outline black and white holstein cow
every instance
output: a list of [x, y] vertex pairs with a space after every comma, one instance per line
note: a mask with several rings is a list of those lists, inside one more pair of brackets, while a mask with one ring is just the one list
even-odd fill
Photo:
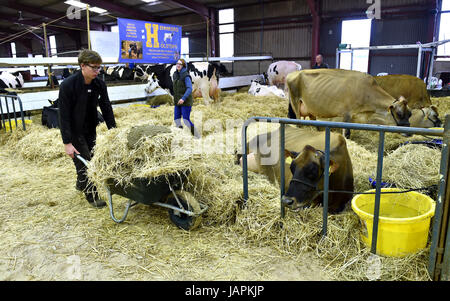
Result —
[[285, 85], [287, 75], [292, 72], [302, 70], [302, 66], [294, 61], [278, 61], [269, 65], [267, 72], [268, 81], [270, 86], [274, 85], [278, 88], [284, 89], [287, 93], [287, 89]]
[[117, 66], [113, 67], [109, 67], [105, 68], [107, 70], [101, 69], [99, 74], [99, 78], [104, 79], [106, 82], [111, 81], [130, 80], [134, 80], [135, 78], [135, 74], [134, 70], [128, 67], [122, 66]]
[[[202, 97], [207, 105], [212, 101], [211, 97], [216, 101], [218, 100], [220, 91], [218, 85], [219, 77], [223, 75], [228, 75], [230, 74], [224, 65], [210, 62], [200, 62], [192, 63], [187, 63], [187, 68], [192, 80], [193, 88], [192, 97]], [[151, 74], [151, 78], [148, 83], [148, 87], [152, 85], [155, 80], [156, 80], [161, 88], [170, 91], [170, 93], [173, 97], [173, 84], [172, 77], [176, 70], [176, 64], [171, 64], [167, 65], [161, 64], [156, 65], [138, 66], [138, 68], [147, 75], [147, 79]]]
[[19, 71], [17, 72], [12, 73], [5, 71], [1, 71], [0, 74], [0, 93], [2, 94], [9, 93], [11, 94], [12, 90], [19, 88], [22, 88], [24, 84], [24, 80], [22, 75]]
[[250, 87], [248, 91], [249, 94], [256, 96], [275, 96], [283, 98], [286, 98], [286, 95], [284, 91], [280, 89], [275, 86], [271, 86], [263, 85], [256, 81], [252, 81]]

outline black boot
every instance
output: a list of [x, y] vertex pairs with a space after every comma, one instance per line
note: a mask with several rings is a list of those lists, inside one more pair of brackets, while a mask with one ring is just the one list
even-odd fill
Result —
[[81, 191], [85, 190], [84, 189], [83, 185], [84, 186], [85, 185], [79, 184], [81, 183], [77, 181], [75, 186], [76, 190]]
[[86, 190], [84, 193], [87, 200], [93, 207], [97, 208], [101, 208], [107, 205], [105, 201], [101, 200], [95, 187], [91, 187], [90, 189], [86, 189]]
[[195, 136], [193, 137], [199, 139], [200, 137], [199, 133], [197, 132], [194, 126], [191, 126], [190, 130], [192, 135]]

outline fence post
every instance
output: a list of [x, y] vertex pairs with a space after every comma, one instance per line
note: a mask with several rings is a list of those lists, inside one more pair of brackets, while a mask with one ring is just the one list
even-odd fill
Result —
[[380, 207], [381, 189], [382, 169], [383, 165], [384, 145], [384, 140], [385, 132], [380, 130], [379, 136], [378, 159], [377, 165], [376, 186], [375, 202], [374, 209], [374, 216], [372, 234], [371, 252], [376, 255], [377, 239], [378, 232], [379, 216]]
[[329, 183], [329, 172], [330, 150], [330, 128], [326, 126], [325, 133], [325, 162], [324, 171], [325, 169], [324, 176], [324, 184], [323, 205], [323, 224], [322, 226], [323, 236], [327, 236], [327, 229], [328, 213]]
[[284, 156], [285, 150], [285, 125], [284, 123], [280, 123], [280, 138], [279, 136], [280, 141], [279, 156], [280, 156], [279, 161], [280, 159], [280, 194], [281, 218], [284, 218], [285, 214], [285, 206], [283, 205], [282, 198], [285, 193], [285, 154]]
[[[445, 118], [444, 128], [443, 145], [441, 157], [440, 176], [438, 196], [436, 204], [430, 249], [428, 269], [429, 276], [434, 280], [438, 280], [441, 269], [441, 263], [443, 252], [446, 226], [445, 223], [448, 219], [448, 209], [450, 201], [450, 191], [448, 167], [449, 163], [450, 123], [450, 115], [446, 115]], [[447, 215], [442, 213], [447, 212]], [[447, 256], [449, 251], [447, 249]], [[446, 269], [448, 272], [448, 267]], [[448, 257], [447, 262], [448, 264]]]

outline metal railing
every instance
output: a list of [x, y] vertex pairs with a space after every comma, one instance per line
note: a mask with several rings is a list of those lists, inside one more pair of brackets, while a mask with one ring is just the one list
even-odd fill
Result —
[[[1, 128], [6, 129], [7, 122], [11, 133], [13, 128], [11, 119], [13, 118], [16, 128], [18, 125], [17, 116], [19, 113], [22, 123], [23, 130], [26, 130], [23, 107], [22, 102], [19, 96], [13, 95], [0, 95], [0, 104]], [[18, 112], [16, 109], [16, 102], [18, 105]]]
[[[248, 150], [247, 143], [247, 129], [251, 123], [262, 121], [276, 123], [280, 124], [279, 146], [280, 156], [280, 194], [281, 216], [284, 219], [285, 212], [285, 208], [281, 200], [285, 192], [285, 159], [283, 155], [285, 148], [285, 128], [286, 124], [302, 125], [320, 127], [325, 127], [325, 156], [323, 202], [323, 217], [322, 234], [327, 236], [328, 206], [329, 177], [330, 141], [330, 129], [335, 128], [359, 130], [372, 131], [379, 131], [378, 158], [376, 176], [376, 181], [374, 215], [372, 234], [371, 252], [376, 254], [378, 228], [380, 208], [380, 203], [381, 185], [384, 151], [385, 132], [412, 134], [418, 134], [434, 136], [444, 136], [444, 129], [433, 129], [391, 126], [337, 122], [317, 121], [267, 117], [251, 117], [245, 121], [242, 130], [242, 149], [243, 181], [244, 201], [248, 201], [248, 164], [246, 155]], [[442, 209], [441, 197], [445, 194], [445, 179], [444, 177], [447, 173], [447, 167], [448, 147], [446, 143], [442, 150], [441, 168], [440, 171], [441, 175], [440, 179], [439, 192], [435, 215], [438, 220], [441, 215]], [[446, 115], [445, 122], [445, 129], [448, 130], [450, 123], [450, 115]], [[433, 239], [437, 234], [438, 228], [433, 226]], [[435, 226], [438, 222], [440, 226], [440, 221], [435, 221]], [[430, 248], [435, 248], [433, 243]], [[432, 259], [430, 256], [430, 263]]]

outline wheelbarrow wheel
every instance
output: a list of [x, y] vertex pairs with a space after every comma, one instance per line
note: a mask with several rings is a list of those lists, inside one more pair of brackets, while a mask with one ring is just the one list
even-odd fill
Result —
[[[196, 228], [201, 222], [201, 216], [191, 216], [181, 212], [171, 209], [168, 210], [170, 219], [174, 224], [180, 228], [188, 231]], [[200, 205], [192, 195], [188, 192], [179, 190], [174, 192], [184, 209], [196, 213], [200, 211]], [[177, 201], [173, 195], [170, 195], [167, 199], [167, 204], [177, 207], [180, 207]]]

